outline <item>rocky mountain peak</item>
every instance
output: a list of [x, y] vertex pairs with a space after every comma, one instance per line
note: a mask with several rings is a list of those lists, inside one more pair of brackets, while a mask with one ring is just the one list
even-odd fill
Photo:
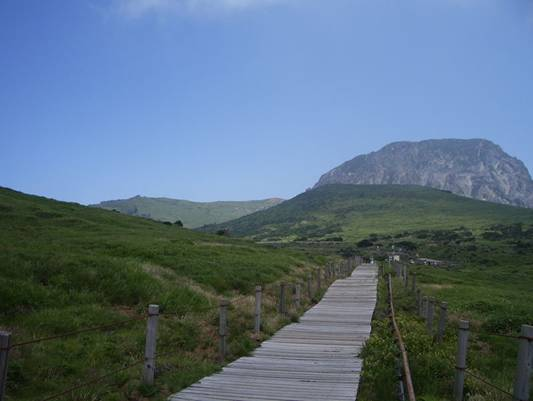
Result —
[[322, 176], [315, 187], [332, 183], [353, 184], [385, 184], [418, 185], [447, 190], [460, 195], [478, 199], [524, 207], [533, 207], [533, 181], [524, 163], [504, 152], [501, 147], [485, 139], [442, 139], [417, 142], [397, 142], [389, 144], [378, 151], [356, 157], [331, 170]]

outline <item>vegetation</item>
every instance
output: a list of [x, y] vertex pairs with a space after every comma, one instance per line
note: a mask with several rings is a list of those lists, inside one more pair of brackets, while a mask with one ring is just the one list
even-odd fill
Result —
[[[395, 289], [398, 317], [410, 355], [417, 394], [421, 400], [449, 400], [455, 348], [455, 323], [460, 317], [470, 320], [474, 332], [468, 364], [476, 373], [500, 387], [510, 389], [514, 372], [517, 345], [510, 339], [493, 334], [515, 335], [522, 324], [533, 324], [533, 211], [463, 198], [441, 191], [419, 187], [329, 185], [310, 191], [280, 205], [222, 225], [207, 227], [214, 235], [184, 229], [178, 224], [167, 224], [21, 194], [7, 189], [0, 189], [0, 293], [5, 307], [0, 315], [2, 329], [13, 331], [15, 342], [141, 316], [150, 302], [159, 304], [166, 317], [161, 320], [160, 352], [165, 355], [160, 363], [156, 388], [140, 386], [138, 368], [115, 375], [104, 385], [73, 393], [70, 399], [110, 401], [146, 397], [157, 401], [221, 367], [216, 361], [216, 304], [221, 295], [239, 301], [230, 309], [231, 358], [246, 354], [260, 341], [250, 335], [254, 285], [305, 277], [307, 271], [325, 260], [323, 255], [367, 255], [383, 261], [394, 248], [406, 260], [424, 257], [443, 260], [442, 267], [410, 265], [423, 292], [448, 303], [451, 319], [444, 344], [435, 345], [415, 311], [413, 296], [396, 283]], [[103, 331], [15, 349], [11, 356], [8, 393], [11, 400], [33, 400], [141, 358], [144, 338], [143, 322], [134, 322], [115, 331]], [[383, 296], [384, 286], [380, 283], [380, 297], [372, 334], [363, 353], [365, 364], [360, 400], [395, 400], [395, 348], [390, 335]], [[277, 319], [271, 284], [265, 298], [266, 318], [264, 330], [267, 336], [289, 321]], [[498, 395], [470, 378], [466, 385], [472, 401], [499, 400]], [[259, 246], [250, 241], [234, 239], [235, 234], [277, 243], [271, 246]]]
[[[326, 260], [302, 252], [264, 247], [245, 241], [191, 231], [174, 224], [169, 225], [98, 209], [31, 196], [0, 188], [0, 296], [3, 308], [0, 314], [0, 329], [12, 332], [15, 343], [143, 316], [149, 303], [159, 304], [164, 315], [161, 319], [158, 350], [161, 354], [156, 388], [147, 388], [139, 385], [140, 366], [112, 376], [104, 383], [68, 394], [68, 400], [134, 400], [146, 396], [159, 400], [219, 368], [217, 360], [216, 309], [221, 295], [231, 299], [245, 297], [230, 310], [230, 359], [249, 352], [257, 343], [248, 330], [252, 327], [252, 293], [255, 285], [306, 277], [307, 271]], [[84, 333], [77, 336], [15, 348], [11, 351], [8, 381], [8, 400], [35, 400], [142, 359], [144, 336], [144, 321], [135, 321], [117, 329]], [[265, 331], [268, 335], [287, 322], [276, 317], [273, 294], [267, 292], [265, 302]]]
[[128, 215], [148, 218], [160, 221], [169, 221], [167, 222], [181, 221], [184, 226], [188, 228], [196, 228], [208, 224], [222, 223], [279, 204], [283, 200], [276, 198], [262, 200], [244, 201], [196, 202], [166, 198], [154, 198], [138, 196], [129, 199], [119, 200], [105, 201], [93, 206], [109, 210], [114, 210]]
[[377, 185], [346, 185], [337, 184], [323, 186], [306, 192], [276, 206], [221, 225], [209, 226], [202, 229], [211, 232], [226, 228], [235, 236], [242, 236], [264, 241], [304, 241], [313, 242], [331, 239], [341, 239], [352, 242], [363, 240], [372, 234], [387, 235], [396, 235], [406, 231], [451, 229], [462, 225], [472, 230], [479, 230], [491, 224], [533, 223], [533, 210], [480, 201], [454, 195], [450, 192], [415, 186]]
[[[521, 324], [533, 324], [533, 295], [530, 290], [533, 285], [533, 227], [520, 224], [497, 224], [475, 234], [461, 227], [451, 230], [427, 230], [404, 233], [396, 238], [389, 236], [373, 237], [380, 245], [381, 252], [374, 248], [373, 253], [384, 258], [383, 250], [406, 241], [416, 245], [417, 253], [446, 261], [445, 267], [410, 265], [410, 273], [416, 272], [419, 286], [424, 294], [448, 303], [451, 319], [444, 344], [436, 344], [427, 333], [424, 323], [416, 314], [414, 296], [403, 288], [397, 280], [395, 284], [395, 300], [400, 323], [409, 352], [418, 398], [426, 400], [450, 400], [456, 344], [456, 324], [459, 319], [470, 320], [472, 330], [468, 362], [469, 368], [477, 375], [507, 391], [511, 391], [516, 366], [517, 344], [515, 339], [503, 336], [518, 335]], [[380, 285], [380, 301], [373, 326], [373, 333], [364, 351], [366, 370], [362, 388], [363, 400], [393, 400], [396, 388], [394, 383], [395, 349], [389, 330], [384, 301], [385, 287]], [[506, 400], [506, 396], [470, 377], [467, 381], [466, 392], [472, 401]]]

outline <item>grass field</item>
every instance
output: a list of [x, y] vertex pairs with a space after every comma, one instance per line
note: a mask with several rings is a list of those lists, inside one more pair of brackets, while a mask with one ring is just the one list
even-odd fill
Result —
[[262, 200], [242, 201], [193, 202], [191, 201], [166, 198], [156, 198], [138, 196], [128, 199], [105, 201], [92, 206], [103, 208], [109, 210], [115, 210], [129, 215], [148, 218], [161, 221], [175, 222], [179, 220], [188, 228], [196, 228], [208, 224], [222, 223], [231, 220], [271, 207], [280, 203], [282, 199], [274, 198]]
[[[2, 303], [0, 314], [0, 329], [12, 332], [14, 342], [55, 335], [92, 326], [105, 324], [143, 316], [149, 303], [159, 304], [165, 317], [161, 319], [159, 341], [161, 353], [173, 352], [172, 356], [160, 360], [157, 387], [146, 388], [139, 384], [140, 366], [114, 375], [102, 385], [82, 389], [66, 396], [70, 400], [136, 400], [145, 396], [157, 401], [221, 367], [216, 361], [217, 339], [216, 332], [218, 300], [223, 296], [231, 299], [248, 296], [230, 310], [230, 358], [247, 353], [257, 344], [248, 331], [253, 326], [252, 291], [256, 284], [271, 284], [282, 279], [289, 281], [302, 278], [325, 259], [301, 252], [273, 249], [245, 241], [191, 231], [187, 229], [103, 210], [26, 195], [7, 189], [0, 189], [0, 296]], [[47, 395], [121, 367], [142, 357], [145, 323], [141, 321], [113, 330], [86, 333], [65, 339], [20, 347], [11, 351], [8, 378], [8, 400], [38, 401]], [[276, 316], [273, 292], [265, 294], [265, 336], [288, 322]]]
[[476, 230], [493, 224], [518, 222], [533, 223], [533, 210], [480, 201], [454, 195], [449, 192], [422, 187], [389, 185], [328, 185], [306, 192], [276, 206], [224, 224], [201, 228], [212, 232], [227, 227], [233, 236], [243, 236], [262, 241], [342, 241], [349, 242], [358, 241], [372, 234], [382, 234], [393, 235], [407, 231], [454, 228], [461, 225]]

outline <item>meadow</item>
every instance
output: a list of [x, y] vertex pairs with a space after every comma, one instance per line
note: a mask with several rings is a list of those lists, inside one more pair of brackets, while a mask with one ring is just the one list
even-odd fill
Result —
[[[24, 194], [7, 189], [0, 189], [0, 296], [2, 300], [0, 315], [0, 329], [11, 332], [15, 343], [146, 316], [147, 304], [159, 304], [163, 315], [160, 320], [158, 376], [155, 387], [145, 387], [140, 381], [141, 366], [113, 375], [103, 383], [69, 393], [68, 400], [101, 400], [148, 399], [159, 400], [221, 367], [217, 359], [217, 305], [222, 297], [240, 301], [230, 308], [230, 359], [248, 353], [262, 339], [251, 336], [253, 324], [252, 294], [256, 284], [275, 286], [275, 282], [302, 280], [326, 259], [311, 253], [259, 246], [248, 241], [195, 232], [178, 226]], [[10, 353], [8, 376], [7, 400], [35, 400], [142, 359], [145, 324], [141, 319], [114, 329], [83, 333], [76, 336], [15, 348]], [[269, 335], [290, 320], [277, 316], [274, 294], [273, 290], [265, 294], [264, 337]], [[305, 307], [317, 300], [305, 299]]]

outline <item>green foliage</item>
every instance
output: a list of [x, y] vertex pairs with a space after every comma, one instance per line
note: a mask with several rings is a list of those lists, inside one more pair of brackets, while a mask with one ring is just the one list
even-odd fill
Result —
[[442, 235], [450, 241], [454, 239], [447, 230], [462, 226], [470, 230], [477, 230], [491, 225], [515, 223], [533, 223], [533, 210], [480, 201], [454, 195], [449, 192], [424, 187], [391, 185], [346, 185], [336, 184], [322, 186], [299, 195], [274, 207], [228, 222], [221, 226], [209, 226], [201, 229], [214, 233], [221, 228], [229, 228], [233, 235], [250, 237], [259, 240], [272, 241], [276, 240], [291, 241], [295, 239], [314, 241], [331, 237], [339, 237], [346, 241], [359, 241], [365, 239], [372, 241], [371, 234], [400, 236], [406, 231], [419, 231], [419, 235], [424, 235], [424, 230], [435, 230], [434, 235]]
[[[394, 292], [398, 318], [408, 351], [418, 399], [451, 400], [454, 359], [456, 344], [456, 322], [460, 319], [470, 320], [472, 331], [469, 344], [468, 365], [471, 371], [507, 391], [511, 390], [516, 366], [517, 346], [516, 340], [497, 335], [518, 335], [521, 324], [533, 324], [533, 295], [530, 290], [533, 285], [533, 253], [530, 246], [533, 240], [528, 234], [533, 226], [512, 223], [499, 225], [473, 232], [463, 227], [443, 230], [418, 230], [390, 238], [383, 236], [377, 238], [387, 250], [393, 245], [398, 246], [400, 241], [411, 241], [416, 244], [419, 255], [448, 261], [446, 267], [409, 265], [410, 273], [417, 272], [417, 281], [422, 293], [448, 303], [450, 321], [443, 345], [434, 343], [427, 333], [424, 323], [416, 314], [413, 294], [408, 293], [399, 282], [395, 283]], [[382, 303], [379, 303], [372, 334], [363, 355], [370, 355], [369, 363], [385, 362], [380, 366], [369, 365], [373, 371], [364, 371], [361, 400], [390, 399], [380, 393], [380, 397], [376, 396], [375, 391], [394, 391], [388, 375], [393, 367], [387, 357], [387, 340], [390, 336], [384, 315]], [[470, 400], [506, 400], [505, 396], [468, 376], [465, 391]], [[523, 243], [523, 249], [512, 246], [518, 239]], [[487, 239], [486, 232], [495, 232], [499, 235]], [[380, 297], [384, 297], [384, 290], [380, 290]]]
[[[143, 395], [159, 400], [220, 367], [213, 358], [213, 351], [216, 347], [216, 305], [219, 297], [252, 294], [255, 285], [304, 276], [316, 262], [323, 263], [325, 259], [296, 251], [259, 246], [250, 242], [200, 233], [161, 223], [98, 209], [31, 196], [0, 188], [0, 295], [3, 307], [0, 313], [0, 327], [13, 333], [13, 341], [19, 342], [122, 321], [145, 315], [148, 303], [158, 304], [166, 317], [160, 318], [158, 353], [175, 352], [161, 363], [156, 388], [143, 387], [138, 380], [140, 366], [113, 376], [103, 385], [90, 386], [75, 392], [68, 399], [75, 401], [140, 399]], [[140, 360], [143, 354], [145, 322], [131, 322], [114, 330], [103, 330], [15, 349], [11, 352], [8, 382], [8, 400], [34, 400]], [[254, 345], [247, 330], [253, 319], [233, 318], [231, 346], [236, 356], [250, 351]], [[272, 330], [279, 328], [279, 324], [272, 324]]]

